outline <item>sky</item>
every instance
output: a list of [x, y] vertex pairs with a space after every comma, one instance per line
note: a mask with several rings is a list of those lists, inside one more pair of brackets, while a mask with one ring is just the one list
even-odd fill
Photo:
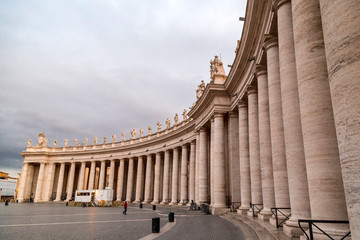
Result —
[[227, 64], [233, 64], [237, 40], [241, 37], [243, 23], [238, 20], [245, 15], [246, 0], [165, 0], [142, 0], [134, 1], [112, 0], [1, 0], [0, 5], [0, 171], [5, 171], [14, 176], [21, 170], [23, 157], [18, 154], [25, 150], [28, 139], [32, 138], [32, 145], [36, 145], [38, 133], [44, 132], [48, 140], [49, 147], [56, 138], [59, 148], [64, 145], [64, 139], [69, 139], [69, 145], [73, 145], [75, 137], [81, 145], [87, 137], [90, 145], [95, 135], [101, 143], [106, 135], [109, 140], [114, 132], [120, 140], [122, 131], [126, 133], [126, 140], [130, 135], [130, 130], [144, 128], [144, 135], [147, 135], [147, 126], [151, 125], [155, 130], [158, 120], [164, 125], [167, 117], [173, 122], [175, 112], [181, 117], [184, 108], [188, 110], [196, 100], [195, 90], [203, 79], [207, 84], [210, 80], [210, 60], [219, 54], [224, 64], [226, 73], [230, 72]]

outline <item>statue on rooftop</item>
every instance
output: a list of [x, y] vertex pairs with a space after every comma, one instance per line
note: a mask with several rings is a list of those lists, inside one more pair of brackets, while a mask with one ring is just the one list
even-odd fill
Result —
[[183, 114], [183, 121], [186, 121], [187, 119], [187, 111], [188, 110], [184, 109]]
[[29, 139], [27, 143], [27, 147], [31, 147], [31, 139]]
[[160, 121], [157, 123], [158, 128], [157, 126], [158, 133], [159, 132], [161, 132], [161, 129], [162, 125]]
[[149, 136], [152, 135], [152, 126], [148, 126], [148, 134]]
[[168, 130], [171, 126], [171, 122], [169, 118], [167, 118], [166, 123], [167, 128]]
[[125, 140], [125, 132], [123, 132], [122, 135], [122, 142], [126, 141]]
[[68, 145], [68, 139], [65, 139], [64, 142], [64, 147], [67, 147]]
[[107, 144], [107, 136], [104, 136], [104, 140], [103, 144]]
[[53, 142], [53, 147], [56, 147], [57, 146], [57, 142], [56, 138]]
[[116, 134], [114, 132], [112, 135], [112, 143], [116, 143]]
[[202, 81], [201, 79], [201, 83], [202, 84], [198, 85], [198, 89], [196, 91], [196, 96], [198, 100], [202, 95], [205, 89], [205, 85], [206, 86], [203, 79]]
[[176, 112], [174, 119], [175, 123], [173, 124], [177, 125], [178, 123], [178, 119], [179, 121], [178, 116], [178, 114]]
[[78, 139], [76, 137], [74, 140], [74, 146], [76, 147], [78, 144]]
[[224, 66], [223, 68], [223, 64], [221, 61], [218, 56], [215, 56], [214, 60], [211, 60], [210, 63], [210, 73], [211, 83], [219, 84], [223, 84], [225, 82], [227, 75], [226, 77]]
[[144, 137], [143, 136], [143, 128], [141, 128], [140, 131], [140, 138]]
[[134, 129], [130, 131], [131, 135], [131, 139], [135, 139], [136, 137], [136, 130]]
[[38, 138], [38, 142], [37, 146], [42, 147], [46, 147], [47, 145], [47, 140], [44, 133], [39, 133]]
[[84, 143], [85, 148], [86, 147], [88, 142], [88, 138], [85, 138]]
[[97, 140], [98, 140], [96, 136], [93, 138], [94, 145], [97, 145]]

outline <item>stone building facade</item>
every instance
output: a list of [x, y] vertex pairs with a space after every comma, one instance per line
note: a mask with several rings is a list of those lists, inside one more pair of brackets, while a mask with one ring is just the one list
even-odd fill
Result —
[[[209, 84], [200, 84], [197, 93], [197, 100], [189, 112], [184, 112], [182, 122], [176, 116], [173, 126], [168, 120], [164, 131], [159, 122], [157, 132], [153, 133], [151, 127], [145, 137], [141, 128], [139, 138], [133, 129], [131, 139], [118, 141], [114, 135], [111, 142], [97, 143], [97, 137], [92, 145], [78, 145], [77, 140], [73, 146], [57, 147], [48, 147], [45, 135], [40, 135], [37, 146], [29, 146], [21, 154], [24, 158], [18, 197], [20, 202], [32, 199], [36, 202], [70, 200], [77, 189], [101, 189], [108, 187], [114, 189], [115, 200], [158, 204], [183, 205], [192, 200], [198, 203], [211, 203], [212, 214], [220, 214], [227, 211], [227, 202], [241, 202], [238, 214], [251, 214], [251, 203], [263, 206], [258, 218], [274, 223], [271, 207], [291, 208], [291, 217], [282, 228], [288, 236], [299, 236], [298, 219], [349, 220], [353, 239], [360, 239], [360, 27], [360, 3], [356, 0], [310, 0], [248, 0], [243, 32], [236, 49], [236, 56], [227, 77], [218, 57], [211, 61], [211, 80]], [[342, 225], [323, 226], [331, 232], [347, 231]]]

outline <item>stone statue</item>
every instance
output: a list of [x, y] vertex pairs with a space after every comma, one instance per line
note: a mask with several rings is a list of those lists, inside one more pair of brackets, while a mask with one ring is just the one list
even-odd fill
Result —
[[107, 135], [106, 137], [105, 135], [103, 144], [107, 144]]
[[57, 142], [56, 138], [53, 142], [53, 147], [56, 147], [57, 146]]
[[68, 139], [65, 139], [64, 142], [64, 147], [67, 147], [68, 145]]
[[116, 143], [116, 134], [114, 132], [112, 135], [112, 143]]
[[140, 131], [140, 138], [144, 137], [143, 136], [143, 128], [141, 128]]
[[157, 128], [158, 132], [161, 132], [161, 126], [162, 128], [161, 122], [158, 122], [157, 125], [158, 127]]
[[187, 119], [187, 111], [185, 108], [182, 115], [183, 115], [183, 121], [186, 121]]
[[93, 139], [94, 145], [97, 145], [97, 138], [96, 135]]
[[78, 139], [76, 137], [74, 140], [74, 147], [77, 147], [78, 145]]
[[166, 126], [168, 130], [171, 126], [171, 122], [169, 118], [167, 118], [166, 122]]
[[38, 138], [38, 142], [37, 146], [42, 147], [46, 147], [47, 145], [47, 140], [44, 133], [39, 133]]
[[31, 147], [31, 139], [29, 139], [27, 143], [27, 147]]
[[125, 140], [125, 132], [123, 132], [122, 135], [122, 142], [126, 141]]
[[175, 123], [173, 124], [177, 125], [178, 123], [178, 114], [176, 112], [174, 119]]
[[88, 138], [85, 138], [84, 143], [85, 148], [86, 147], [88, 142]]
[[136, 137], [136, 130], [134, 129], [130, 131], [131, 135], [131, 139], [135, 139]]
[[198, 89], [196, 91], [196, 96], [198, 100], [202, 95], [205, 89], [205, 85], [206, 86], [203, 79], [202, 81], [201, 79], [201, 83], [202, 84], [198, 85]]
[[214, 60], [211, 60], [210, 63], [210, 71], [211, 83], [219, 84], [223, 84], [225, 82], [226, 78], [225, 70], [223, 66], [223, 64], [220, 60], [218, 56], [215, 56]]
[[152, 126], [148, 126], [148, 135], [152, 135]]

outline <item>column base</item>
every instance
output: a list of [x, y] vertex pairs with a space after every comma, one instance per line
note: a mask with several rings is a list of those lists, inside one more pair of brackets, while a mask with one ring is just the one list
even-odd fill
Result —
[[54, 202], [60, 202], [61, 199], [55, 199]]
[[291, 238], [298, 239], [303, 235], [303, 233], [299, 227], [297, 226], [297, 222], [291, 221], [288, 220], [284, 225], [283, 223], [283, 231], [285, 234], [286, 235]]
[[212, 215], [221, 215], [225, 214], [231, 210], [225, 206], [226, 207], [210, 207], [210, 211]]
[[34, 199], [34, 203], [43, 202], [45, 202], [43, 200], [39, 199]]
[[248, 212], [250, 208], [248, 207], [239, 207], [241, 208], [237, 209], [237, 213], [241, 215], [247, 215], [247, 211]]
[[159, 201], [152, 201], [151, 204], [155, 204], [153, 205], [158, 204], [159, 204]]
[[173, 205], [174, 206], [179, 204], [176, 202], [170, 202], [169, 205]]
[[270, 221], [268, 220], [272, 217], [273, 213], [270, 211], [266, 210], [262, 210], [258, 216], [259, 219], [263, 221]]
[[149, 201], [145, 201], [145, 200], [141, 203], [145, 204], [149, 204], [151, 202]]
[[176, 205], [181, 206], [185, 206], [186, 204], [182, 202], [180, 202]]
[[141, 202], [139, 200], [135, 200], [134, 202], [133, 200], [133, 203], [138, 204]]
[[160, 202], [160, 205], [167, 205], [169, 203], [167, 201], [164, 201]]
[[252, 208], [251, 208], [247, 211], [246, 215], [247, 213], [247, 216], [251, 216], [252, 218], [253, 214]]
[[25, 199], [15, 199], [19, 202], [17, 203], [21, 203], [25, 202]]

